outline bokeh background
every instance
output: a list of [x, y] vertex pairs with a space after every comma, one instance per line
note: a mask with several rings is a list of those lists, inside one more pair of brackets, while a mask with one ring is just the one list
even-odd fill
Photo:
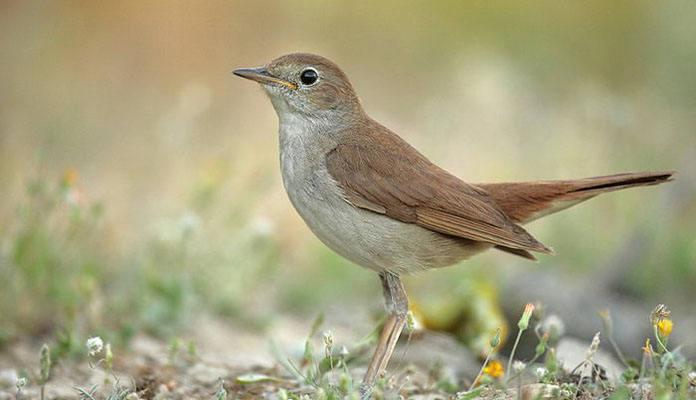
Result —
[[314, 238], [291, 207], [279, 179], [276, 113], [256, 85], [230, 75], [233, 68], [261, 65], [282, 54], [299, 51], [318, 53], [335, 61], [348, 73], [368, 112], [448, 170], [470, 182], [572, 178], [649, 169], [678, 169], [678, 179], [669, 185], [612, 194], [532, 224], [529, 229], [558, 253], [535, 264], [503, 254], [484, 254], [458, 266], [406, 278], [418, 316], [428, 327], [452, 331], [473, 348], [497, 326], [513, 319], [528, 301], [542, 301], [549, 312], [561, 315], [570, 334], [589, 338], [601, 325], [597, 310], [611, 308], [622, 345], [635, 354], [650, 330], [646, 317], [657, 302], [672, 306], [676, 341], [694, 345], [696, 270], [696, 4], [691, 1], [593, 1], [573, 2], [441, 1], [437, 2], [189, 1], [50, 2], [2, 1], [0, 5], [0, 342], [57, 335], [66, 349], [96, 332], [122, 343], [142, 331], [164, 338], [187, 334], [205, 316], [267, 337], [284, 320], [310, 321], [319, 313], [354, 323], [356, 332], [368, 333], [381, 310], [381, 293], [376, 275], [339, 258]]

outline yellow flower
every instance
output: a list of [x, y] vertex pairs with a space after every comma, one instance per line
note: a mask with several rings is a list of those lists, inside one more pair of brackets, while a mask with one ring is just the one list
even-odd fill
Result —
[[656, 324], [659, 334], [663, 337], [668, 337], [671, 333], [673, 328], [673, 324], [672, 320], [666, 318], [661, 320]]
[[73, 187], [76, 183], [78, 178], [78, 174], [77, 170], [73, 168], [69, 168], [64, 172], [63, 177], [63, 184], [68, 187]]
[[492, 377], [493, 378], [497, 378], [502, 377], [504, 373], [504, 369], [502, 363], [496, 360], [491, 360], [488, 364], [484, 369], [484, 374], [485, 374]]

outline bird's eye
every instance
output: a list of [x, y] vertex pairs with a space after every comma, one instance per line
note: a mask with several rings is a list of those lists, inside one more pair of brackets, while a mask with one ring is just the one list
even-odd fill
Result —
[[301, 74], [300, 75], [300, 80], [304, 85], [309, 86], [310, 86], [316, 83], [319, 77], [317, 71], [311, 68], [306, 68], [308, 69], [303, 70]]

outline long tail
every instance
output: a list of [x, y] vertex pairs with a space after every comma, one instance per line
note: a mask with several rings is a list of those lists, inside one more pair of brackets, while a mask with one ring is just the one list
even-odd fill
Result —
[[[477, 186], [487, 191], [509, 217], [517, 223], [524, 224], [575, 205], [603, 193], [635, 187], [655, 185], [673, 180], [674, 171], [663, 171], [661, 172], [649, 172], [627, 173], [574, 180], [552, 181], [542, 181], [510, 183], [477, 184]], [[500, 249], [527, 258], [534, 258], [531, 254], [521, 254], [506, 248]]]
[[477, 186], [487, 191], [503, 210], [507, 214], [516, 222], [523, 224], [567, 208], [603, 193], [635, 187], [655, 185], [673, 180], [674, 171], [665, 171], [661, 172], [649, 172], [627, 173], [574, 180], [524, 182], [510, 183], [477, 184]]

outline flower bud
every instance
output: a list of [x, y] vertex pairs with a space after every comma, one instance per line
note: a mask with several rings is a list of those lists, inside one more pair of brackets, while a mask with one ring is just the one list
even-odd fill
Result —
[[535, 306], [531, 303], [527, 303], [525, 306], [522, 316], [519, 321], [518, 324], [518, 328], [521, 330], [526, 330], [528, 327], [530, 319], [535, 308]]
[[499, 327], [496, 331], [495, 335], [492, 338], [489, 344], [490, 344], [491, 348], [497, 348], [497, 347], [500, 343], [500, 339], [501, 331]]

